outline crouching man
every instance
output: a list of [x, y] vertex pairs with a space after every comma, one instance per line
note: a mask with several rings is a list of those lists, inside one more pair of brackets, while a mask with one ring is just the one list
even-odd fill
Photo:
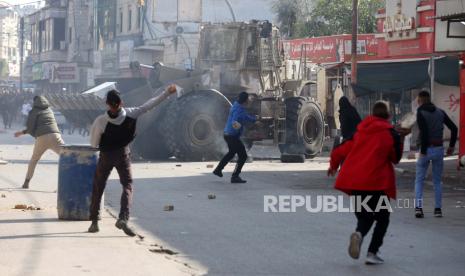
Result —
[[129, 145], [135, 137], [137, 120], [139, 116], [151, 110], [177, 91], [176, 86], [171, 84], [160, 96], [151, 99], [143, 105], [135, 108], [123, 108], [123, 103], [118, 92], [114, 90], [107, 93], [106, 102], [108, 106], [108, 111], [96, 119], [91, 128], [91, 146], [100, 149], [100, 154], [93, 182], [93, 187], [90, 218], [92, 223], [88, 231], [94, 233], [99, 231], [98, 220], [100, 209], [100, 204], [108, 178], [113, 168], [116, 168], [123, 188], [119, 218], [116, 223], [116, 227], [123, 230], [128, 236], [136, 236], [134, 230], [128, 226], [129, 214], [129, 209], [131, 205], [133, 191]]
[[352, 139], [346, 141], [334, 149], [331, 154], [330, 167], [328, 171], [328, 175], [334, 176], [344, 160], [335, 184], [335, 188], [355, 197], [355, 215], [357, 219], [356, 231], [350, 236], [349, 255], [355, 259], [359, 259], [362, 241], [376, 221], [365, 264], [380, 264], [384, 262], [377, 254], [381, 246], [389, 224], [390, 210], [389, 199], [396, 198], [395, 174], [393, 164], [398, 164], [402, 156], [403, 138], [410, 131], [401, 129], [400, 135], [389, 122], [390, 115], [388, 104], [384, 102], [378, 102], [373, 106], [372, 115], [363, 120], [358, 126], [357, 131]]

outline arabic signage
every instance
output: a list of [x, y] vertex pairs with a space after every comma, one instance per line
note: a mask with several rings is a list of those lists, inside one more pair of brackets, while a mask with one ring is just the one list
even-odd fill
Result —
[[417, 1], [409, 0], [386, 0], [386, 17], [383, 24], [383, 32], [385, 36], [386, 41], [394, 41], [416, 39], [417, 37], [416, 27], [417, 25], [416, 21], [417, 19]]
[[[338, 35], [336, 36], [312, 38], [289, 40], [282, 43], [288, 59], [299, 59], [304, 56], [309, 61], [313, 63], [331, 63], [342, 62], [350, 60], [351, 52], [351, 35]], [[359, 60], [372, 60], [378, 58], [378, 41], [372, 33], [368, 35], [358, 35], [357, 50]]]
[[51, 83], [79, 83], [79, 69], [76, 63], [65, 63], [45, 62], [42, 63], [37, 63], [33, 65], [32, 70], [32, 76], [34, 81], [43, 80], [47, 80]]
[[51, 65], [51, 74], [50, 83], [78, 83], [79, 81], [79, 71], [78, 67], [76, 63], [55, 63]]

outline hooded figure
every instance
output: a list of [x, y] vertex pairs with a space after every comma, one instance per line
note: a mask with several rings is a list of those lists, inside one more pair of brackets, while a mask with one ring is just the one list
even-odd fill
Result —
[[33, 101], [33, 105], [32, 109], [29, 113], [26, 125], [26, 133], [36, 138], [46, 134], [55, 133], [60, 133], [58, 126], [55, 119], [54, 114], [50, 107], [48, 100], [42, 96], [36, 96]]
[[354, 106], [352, 106], [347, 97], [344, 96], [339, 99], [339, 117], [341, 128], [341, 133], [343, 140], [349, 139], [353, 136], [357, 129], [358, 124], [362, 121], [360, 116]]
[[44, 153], [49, 149], [58, 154], [60, 153], [61, 147], [64, 143], [62, 138], [52, 110], [51, 110], [50, 105], [46, 98], [42, 96], [35, 96], [33, 102], [33, 109], [29, 112], [26, 125], [26, 129], [15, 133], [15, 137], [19, 137], [26, 134], [30, 135], [36, 139], [34, 146], [33, 154], [30, 161], [25, 181], [22, 188], [29, 189], [29, 183], [34, 173], [36, 165]]

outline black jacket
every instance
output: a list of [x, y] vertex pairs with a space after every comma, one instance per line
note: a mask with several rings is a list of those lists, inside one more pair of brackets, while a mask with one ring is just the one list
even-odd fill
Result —
[[355, 133], [357, 129], [358, 124], [362, 121], [360, 116], [355, 108], [351, 104], [347, 98], [348, 97], [342, 96], [339, 101], [339, 119], [341, 126], [341, 134], [344, 140], [350, 139]]
[[450, 147], [454, 148], [457, 140], [458, 132], [457, 126], [456, 126], [444, 111], [438, 108], [432, 103], [428, 103], [420, 106], [417, 111], [417, 121], [419, 128], [420, 132], [418, 144], [420, 147], [422, 154], [426, 154], [428, 147], [433, 146], [443, 146], [443, 140], [444, 124], [449, 128], [451, 132]]

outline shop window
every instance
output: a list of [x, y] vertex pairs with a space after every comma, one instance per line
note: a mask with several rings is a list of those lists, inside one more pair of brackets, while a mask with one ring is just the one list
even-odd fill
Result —
[[65, 19], [63, 18], [55, 18], [53, 22], [53, 49], [55, 50], [59, 50], [60, 48], [60, 42], [62, 41], [66, 41], [66, 29]]
[[448, 20], [447, 35], [448, 38], [465, 38], [465, 19], [457, 19], [452, 20]]

